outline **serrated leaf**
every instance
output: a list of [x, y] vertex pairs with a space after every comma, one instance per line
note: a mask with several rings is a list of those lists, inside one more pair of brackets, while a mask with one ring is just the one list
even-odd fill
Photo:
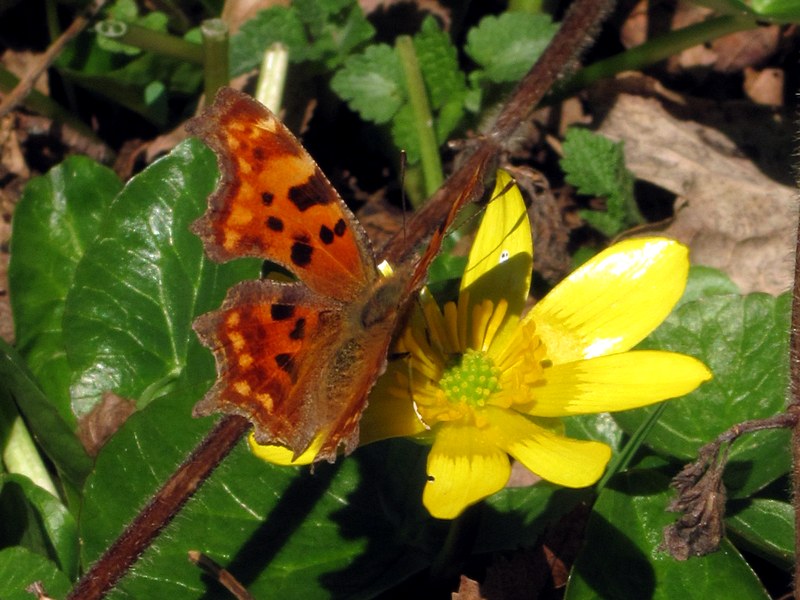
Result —
[[430, 16], [424, 20], [420, 32], [412, 39], [428, 94], [431, 107], [437, 115], [435, 122], [437, 142], [443, 143], [462, 119], [467, 91], [464, 75], [460, 69], [458, 62], [457, 51], [448, 34], [440, 29], [435, 19]]
[[599, 496], [588, 523], [585, 543], [574, 565], [565, 595], [565, 600], [580, 600], [592, 598], [649, 598], [654, 600], [727, 598], [767, 600], [769, 596], [749, 566], [731, 543], [725, 540], [718, 552], [684, 561], [674, 560], [659, 549], [663, 528], [676, 517], [664, 510], [671, 498], [668, 478], [654, 471], [635, 471], [614, 478]]
[[117, 197], [100, 229], [100, 234], [86, 252], [77, 269], [73, 286], [67, 297], [64, 326], [67, 355], [74, 372], [71, 390], [74, 411], [79, 415], [86, 414], [107, 390], [144, 404], [173, 386], [186, 365], [188, 346], [194, 335], [190, 328], [193, 318], [217, 305], [230, 285], [246, 277], [257, 278], [260, 264], [252, 259], [216, 265], [205, 259], [199, 238], [189, 231], [189, 226], [205, 209], [207, 196], [215, 186], [217, 171], [212, 153], [198, 141], [190, 140], [180, 145], [168, 156], [154, 163], [130, 181]]
[[[110, 597], [194, 599], [223, 595], [223, 591], [186, 560], [187, 550], [201, 550], [230, 571], [256, 597], [305, 598], [372, 597], [428, 565], [446, 535], [446, 525], [427, 516], [421, 504], [426, 449], [406, 441], [399, 440], [365, 447], [334, 465], [318, 464], [312, 474], [308, 468], [277, 467], [258, 460], [241, 443], [211, 477]], [[114, 539], [138, 508], [209, 429], [211, 419], [195, 420], [188, 417], [193, 403], [203, 391], [195, 386], [158, 400], [133, 416], [101, 452], [95, 471], [88, 482], [80, 526], [86, 565]]]
[[44, 392], [67, 423], [74, 428], [76, 422], [70, 406], [69, 389], [71, 373], [65, 354], [62, 326], [65, 299], [80, 258], [99, 230], [99, 224], [122, 185], [113, 171], [85, 157], [72, 156], [44, 176], [33, 179], [27, 185], [14, 214], [9, 271], [10, 294], [17, 338], [16, 348], [25, 358], [30, 369], [41, 383]]
[[606, 211], [581, 211], [581, 216], [593, 227], [605, 235], [610, 237], [641, 220], [636, 209], [633, 192], [634, 176], [626, 167], [622, 142], [616, 143], [602, 136], [580, 128], [571, 128], [567, 133], [563, 146], [564, 157], [559, 161], [567, 182], [576, 187], [579, 193], [607, 198]]
[[12, 547], [0, 550], [0, 597], [4, 600], [31, 600], [34, 596], [25, 589], [34, 582], [41, 582], [45, 591], [49, 596], [57, 598], [65, 597], [71, 586], [70, 581], [64, 573], [60, 572], [54, 564], [46, 558], [21, 547]]
[[[4, 341], [0, 339], [0, 382], [13, 398], [24, 416], [34, 438], [56, 467], [61, 475], [75, 488], [81, 487], [86, 476], [91, 468], [91, 461], [76, 437], [71, 426], [66, 422], [50, 401], [43, 393], [22, 359], [15, 350]], [[4, 395], [0, 395], [0, 401], [5, 401]], [[8, 408], [3, 409], [4, 417]]]
[[729, 506], [726, 522], [727, 532], [742, 547], [767, 559], [788, 571], [792, 569], [794, 562], [795, 525], [794, 516], [794, 507], [789, 503], [771, 499], [756, 498], [746, 502], [744, 506]]
[[230, 70], [233, 75], [239, 75], [256, 67], [260, 64], [266, 49], [275, 42], [281, 42], [288, 48], [290, 61], [299, 62], [307, 59], [309, 42], [302, 22], [297, 12], [288, 8], [276, 6], [258, 12], [255, 16], [244, 23], [236, 34], [231, 37], [230, 46]]
[[[641, 346], [685, 353], [699, 358], [713, 371], [714, 379], [683, 398], [669, 401], [646, 441], [647, 445], [659, 452], [686, 461], [695, 459], [697, 449], [733, 425], [747, 420], [772, 416], [783, 410], [788, 382], [788, 342], [790, 298], [788, 293], [776, 298], [765, 294], [751, 294], [746, 296], [726, 295], [703, 298], [680, 306]], [[746, 496], [770, 483], [789, 470], [788, 432], [771, 430], [744, 436], [732, 445], [725, 480], [732, 498]], [[632, 432], [654, 407], [614, 414], [617, 420], [627, 432]]]
[[515, 82], [521, 79], [539, 57], [558, 29], [548, 16], [540, 14], [516, 13], [509, 12], [498, 16], [488, 16], [483, 18], [478, 25], [469, 31], [464, 51], [483, 68], [482, 76], [490, 81], [497, 83]]
[[359, 113], [362, 119], [380, 124], [389, 122], [406, 100], [402, 71], [399, 60], [393, 48], [385, 44], [371, 45], [361, 54], [352, 56], [345, 61], [344, 65], [334, 76], [331, 81], [331, 89], [346, 101], [351, 109]]
[[55, 561], [62, 570], [72, 578], [78, 574], [79, 545], [76, 522], [65, 506], [56, 498], [46, 491], [33, 484], [27, 477], [11, 474], [2, 474], [0, 478], [0, 504], [3, 517], [0, 527], [0, 535], [3, 547], [15, 545], [25, 546], [29, 550]]
[[267, 48], [275, 42], [281, 42], [289, 49], [289, 61], [296, 63], [306, 61], [322, 61], [330, 68], [337, 66], [357, 47], [374, 36], [375, 31], [358, 4], [349, 2], [296, 2], [290, 7], [276, 6], [258, 12], [256, 16], [244, 23], [240, 30], [231, 38], [231, 73], [241, 74], [259, 65]]

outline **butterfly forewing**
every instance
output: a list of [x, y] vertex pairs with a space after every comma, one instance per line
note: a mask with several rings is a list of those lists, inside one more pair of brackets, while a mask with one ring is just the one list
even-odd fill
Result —
[[373, 255], [363, 231], [349, 210], [306, 151], [282, 123], [267, 109], [244, 94], [226, 88], [220, 91], [215, 103], [207, 113], [189, 122], [186, 129], [204, 140], [218, 154], [222, 175], [220, 185], [209, 199], [209, 210], [194, 226], [194, 231], [204, 240], [208, 254], [216, 260], [222, 261], [243, 256], [254, 256], [275, 262], [287, 268], [313, 290], [323, 295], [344, 300], [352, 300], [363, 294], [378, 277]]

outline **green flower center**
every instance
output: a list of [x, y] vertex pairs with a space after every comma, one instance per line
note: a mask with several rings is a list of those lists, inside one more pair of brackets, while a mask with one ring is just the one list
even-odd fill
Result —
[[499, 380], [501, 371], [483, 351], [470, 349], [453, 365], [446, 370], [439, 381], [439, 386], [449, 401], [453, 403], [464, 403], [478, 407], [484, 406], [489, 397], [500, 389]]

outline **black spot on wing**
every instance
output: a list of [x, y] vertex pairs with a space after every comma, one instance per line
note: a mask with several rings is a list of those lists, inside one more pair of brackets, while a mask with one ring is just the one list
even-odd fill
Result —
[[297, 241], [292, 244], [290, 257], [293, 264], [298, 267], [307, 267], [311, 262], [314, 248], [309, 244], [303, 241]]
[[295, 310], [294, 306], [290, 305], [282, 304], [273, 304], [270, 308], [271, 317], [274, 321], [278, 321], [288, 319], [292, 317]]
[[346, 222], [340, 218], [335, 225], [333, 230], [335, 234], [339, 237], [343, 236], [346, 231], [347, 227]]
[[272, 231], [279, 232], [283, 231], [284, 227], [283, 221], [279, 217], [269, 216], [266, 222], [267, 227]]
[[286, 353], [280, 353], [275, 356], [275, 360], [277, 367], [288, 374], [294, 383], [296, 377], [296, 371], [294, 359], [294, 354]]
[[298, 318], [295, 323], [294, 329], [290, 332], [289, 337], [294, 340], [300, 340], [304, 339], [305, 335], [305, 326], [306, 322], [305, 318]]
[[316, 205], [327, 205], [337, 200], [335, 193], [319, 169], [317, 168], [314, 173], [307, 181], [300, 185], [290, 188], [288, 194], [290, 201], [296, 206], [299, 211], [303, 212]]
[[330, 228], [323, 224], [320, 229], [319, 238], [324, 244], [329, 245], [334, 241], [334, 232]]
[[262, 192], [261, 197], [262, 199], [262, 203], [267, 206], [271, 205], [274, 199], [274, 194], [273, 194], [269, 192]]
[[265, 158], [265, 153], [263, 149], [264, 148], [257, 147], [253, 149], [252, 155], [255, 160], [259, 162], [263, 161]]

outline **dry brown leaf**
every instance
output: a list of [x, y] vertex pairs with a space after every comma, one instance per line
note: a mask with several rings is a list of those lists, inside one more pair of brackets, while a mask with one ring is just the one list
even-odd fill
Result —
[[103, 394], [101, 402], [95, 405], [93, 409], [79, 420], [78, 436], [87, 452], [91, 456], [96, 456], [106, 442], [136, 410], [135, 402], [109, 392]]
[[749, 67], [744, 70], [744, 90], [748, 97], [758, 104], [774, 106], [779, 106], [783, 105], [785, 76], [783, 69], [768, 68], [761, 70], [757, 70]]
[[481, 595], [479, 583], [463, 575], [460, 578], [460, 582], [458, 591], [452, 593], [451, 596], [452, 600], [487, 600]]
[[670, 114], [657, 99], [620, 94], [609, 110], [599, 132], [615, 140], [624, 140], [627, 167], [639, 178], [657, 185], [676, 194], [675, 220], [664, 233], [690, 245], [693, 263], [711, 266], [725, 271], [744, 293], [759, 291], [777, 294], [789, 289], [792, 281], [795, 226], [797, 222], [797, 198], [795, 189], [767, 177], [748, 159], [743, 157], [735, 144], [720, 131], [693, 121], [679, 119]]

